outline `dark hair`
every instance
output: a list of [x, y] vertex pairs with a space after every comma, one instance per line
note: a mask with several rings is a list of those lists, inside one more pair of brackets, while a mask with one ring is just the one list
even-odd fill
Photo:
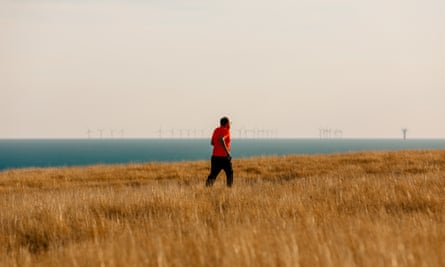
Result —
[[223, 126], [229, 123], [229, 118], [228, 117], [224, 117], [220, 119], [220, 125]]

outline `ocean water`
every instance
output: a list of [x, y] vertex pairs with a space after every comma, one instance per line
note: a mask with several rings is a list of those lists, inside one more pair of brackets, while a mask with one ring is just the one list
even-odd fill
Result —
[[[0, 140], [0, 170], [31, 167], [76, 166], [103, 164], [155, 162], [191, 161], [209, 159], [211, 152], [211, 147], [208, 139], [40, 139], [36, 140]], [[362, 151], [395, 150], [406, 150], [445, 149], [445, 139], [419, 139], [413, 140], [379, 139], [252, 139], [234, 139], [232, 143], [232, 155], [234, 159], [258, 156], [300, 154], [324, 154]]]

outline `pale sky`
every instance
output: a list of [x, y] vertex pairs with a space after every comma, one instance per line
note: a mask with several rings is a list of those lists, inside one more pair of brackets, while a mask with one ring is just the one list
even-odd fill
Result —
[[111, 135], [110, 130], [124, 130], [126, 137], [156, 137], [159, 130], [199, 129], [206, 136], [218, 123], [221, 116], [231, 116], [234, 135], [243, 129], [274, 129], [276, 137], [317, 138], [320, 128], [342, 129], [344, 138], [397, 138], [402, 136], [401, 128], [409, 128], [408, 136], [414, 138], [445, 138], [445, 0], [228, 0], [220, 1], [198, 0], [90, 0], [0, 0], [0, 138], [85, 138], [89, 128], [93, 137], [99, 135], [98, 129], [105, 129], [103, 135]]

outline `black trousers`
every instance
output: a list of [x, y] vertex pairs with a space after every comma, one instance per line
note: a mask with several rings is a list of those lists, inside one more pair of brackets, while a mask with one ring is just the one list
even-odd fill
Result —
[[231, 187], [233, 183], [233, 172], [231, 160], [227, 157], [223, 157], [213, 156], [211, 158], [211, 170], [210, 174], [207, 179], [206, 184], [206, 186], [212, 186], [221, 170], [224, 170], [225, 174], [226, 174], [227, 184], [228, 187]]

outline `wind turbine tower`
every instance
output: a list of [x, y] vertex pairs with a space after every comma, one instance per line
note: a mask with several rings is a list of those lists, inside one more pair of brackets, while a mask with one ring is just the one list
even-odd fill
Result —
[[406, 141], [406, 135], [408, 130], [409, 129], [406, 128], [402, 129], [403, 135], [403, 140]]
[[101, 140], [103, 137], [103, 135], [104, 129], [98, 129], [100, 136]]
[[87, 130], [88, 139], [92, 138], [91, 137], [91, 134], [94, 132], [90, 129]]
[[161, 138], [163, 137], [163, 132], [162, 127], [160, 127], [157, 132], [160, 139]]

